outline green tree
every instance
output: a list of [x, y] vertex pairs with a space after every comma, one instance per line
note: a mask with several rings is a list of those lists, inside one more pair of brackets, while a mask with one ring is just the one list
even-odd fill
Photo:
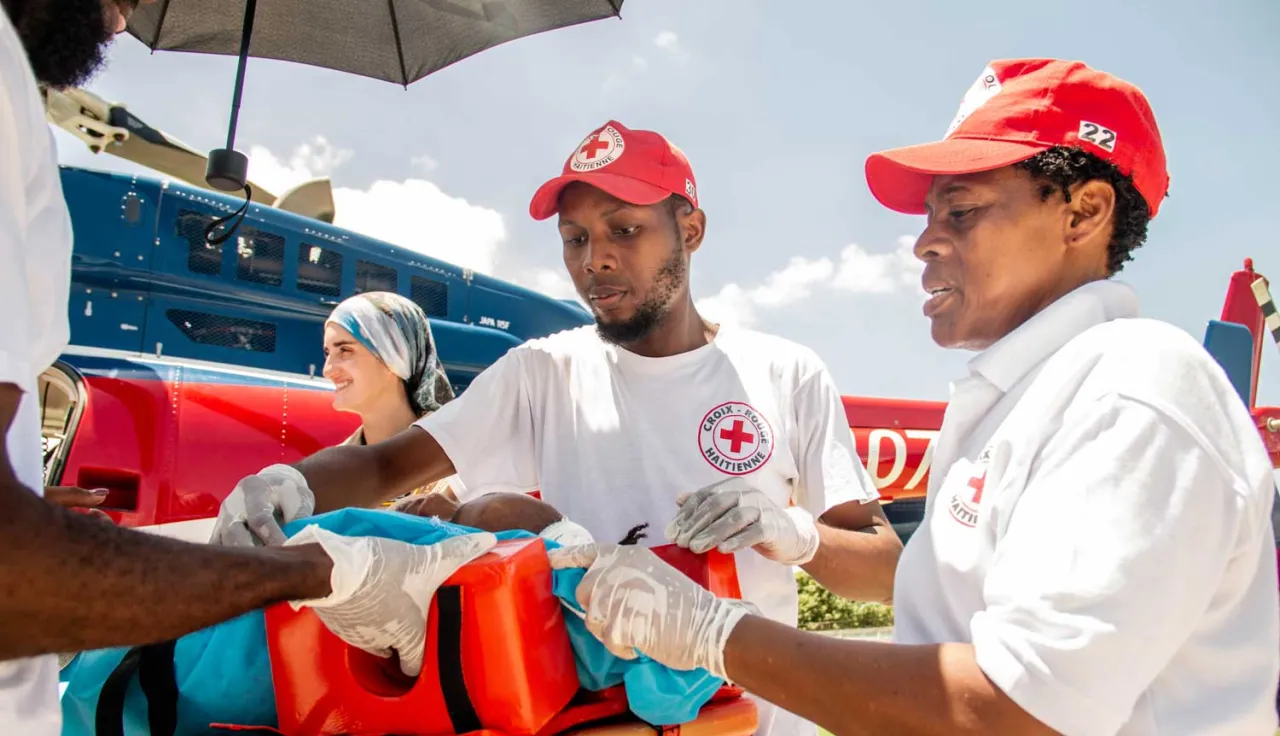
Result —
[[796, 577], [799, 589], [799, 628], [812, 631], [821, 631], [892, 626], [893, 621], [892, 608], [882, 604], [850, 601], [831, 593], [805, 572], [798, 572]]

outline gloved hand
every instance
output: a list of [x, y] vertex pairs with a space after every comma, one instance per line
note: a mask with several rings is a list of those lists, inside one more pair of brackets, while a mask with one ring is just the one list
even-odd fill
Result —
[[311, 516], [314, 510], [315, 499], [304, 478], [296, 469], [284, 464], [277, 464], [268, 467], [256, 474], [245, 477], [236, 486], [221, 505], [210, 541], [211, 544], [227, 546], [275, 546], [284, 544], [286, 538], [281, 528], [284, 524], [299, 518]]
[[744, 601], [718, 598], [644, 547], [590, 544], [576, 547], [565, 547], [549, 552], [553, 570], [590, 566], [575, 593], [585, 612], [586, 627], [617, 657], [633, 660], [637, 652], [665, 665], [680, 670], [705, 669], [715, 676], [728, 680], [724, 665], [723, 651], [733, 627], [746, 614], [760, 615], [757, 607]]
[[680, 510], [664, 531], [668, 540], [697, 553], [704, 553], [714, 548], [725, 554], [752, 547], [763, 556], [782, 564], [801, 565], [810, 561], [816, 553], [819, 545], [818, 531], [812, 515], [798, 507], [782, 508], [745, 478], [731, 478], [679, 497]]
[[482, 555], [496, 544], [495, 534], [485, 532], [452, 537], [433, 545], [417, 545], [384, 538], [343, 536], [311, 524], [288, 540], [285, 546], [313, 543], [320, 544], [333, 561], [330, 594], [322, 599], [289, 602], [294, 609], [310, 606], [330, 631], [351, 645], [381, 657], [399, 656], [399, 665], [404, 674], [415, 678], [421, 671], [429, 605], [438, 587], [460, 567]]

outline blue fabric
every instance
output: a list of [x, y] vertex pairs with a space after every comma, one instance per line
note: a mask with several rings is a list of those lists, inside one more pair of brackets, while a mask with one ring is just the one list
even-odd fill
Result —
[[[212, 722], [278, 727], [263, 614], [260, 609], [180, 638], [175, 645], [175, 675], [180, 693], [178, 734], [207, 733]], [[724, 683], [704, 670], [676, 671], [642, 656], [629, 661], [614, 656], [588, 631], [580, 618], [567, 611], [565, 617], [581, 685], [592, 692], [625, 683], [629, 706], [639, 719], [662, 726], [690, 721]], [[288, 537], [312, 523], [346, 536], [378, 536], [427, 545], [476, 530], [436, 519], [370, 509], [345, 509], [291, 522], [283, 528]], [[113, 648], [80, 653], [60, 674], [68, 687], [62, 699], [63, 736], [93, 736], [95, 711], [101, 686], [129, 648]], [[125, 700], [125, 736], [148, 736], [146, 701], [135, 679]], [[581, 612], [574, 593], [586, 570], [558, 570], [553, 573], [553, 593], [566, 604]], [[526, 531], [497, 533], [500, 540], [534, 537]], [[556, 542], [545, 540], [549, 550], [559, 546]]]

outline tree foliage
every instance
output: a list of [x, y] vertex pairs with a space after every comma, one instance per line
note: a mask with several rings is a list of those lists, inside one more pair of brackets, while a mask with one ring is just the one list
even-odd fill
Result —
[[893, 621], [892, 608], [882, 604], [850, 601], [831, 593], [810, 576], [802, 571], [797, 573], [799, 593], [799, 629], [821, 631], [892, 626]]

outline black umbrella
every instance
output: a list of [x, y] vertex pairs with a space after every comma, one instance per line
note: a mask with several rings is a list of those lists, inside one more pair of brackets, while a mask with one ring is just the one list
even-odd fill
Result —
[[248, 157], [233, 149], [246, 63], [248, 56], [296, 62], [407, 85], [466, 57], [514, 39], [608, 17], [619, 17], [623, 0], [327, 0], [265, 0], [259, 8], [256, 0], [162, 0], [139, 6], [130, 19], [128, 31], [151, 49], [239, 56], [226, 148], [211, 151], [205, 177], [210, 186], [225, 191], [246, 191]]

